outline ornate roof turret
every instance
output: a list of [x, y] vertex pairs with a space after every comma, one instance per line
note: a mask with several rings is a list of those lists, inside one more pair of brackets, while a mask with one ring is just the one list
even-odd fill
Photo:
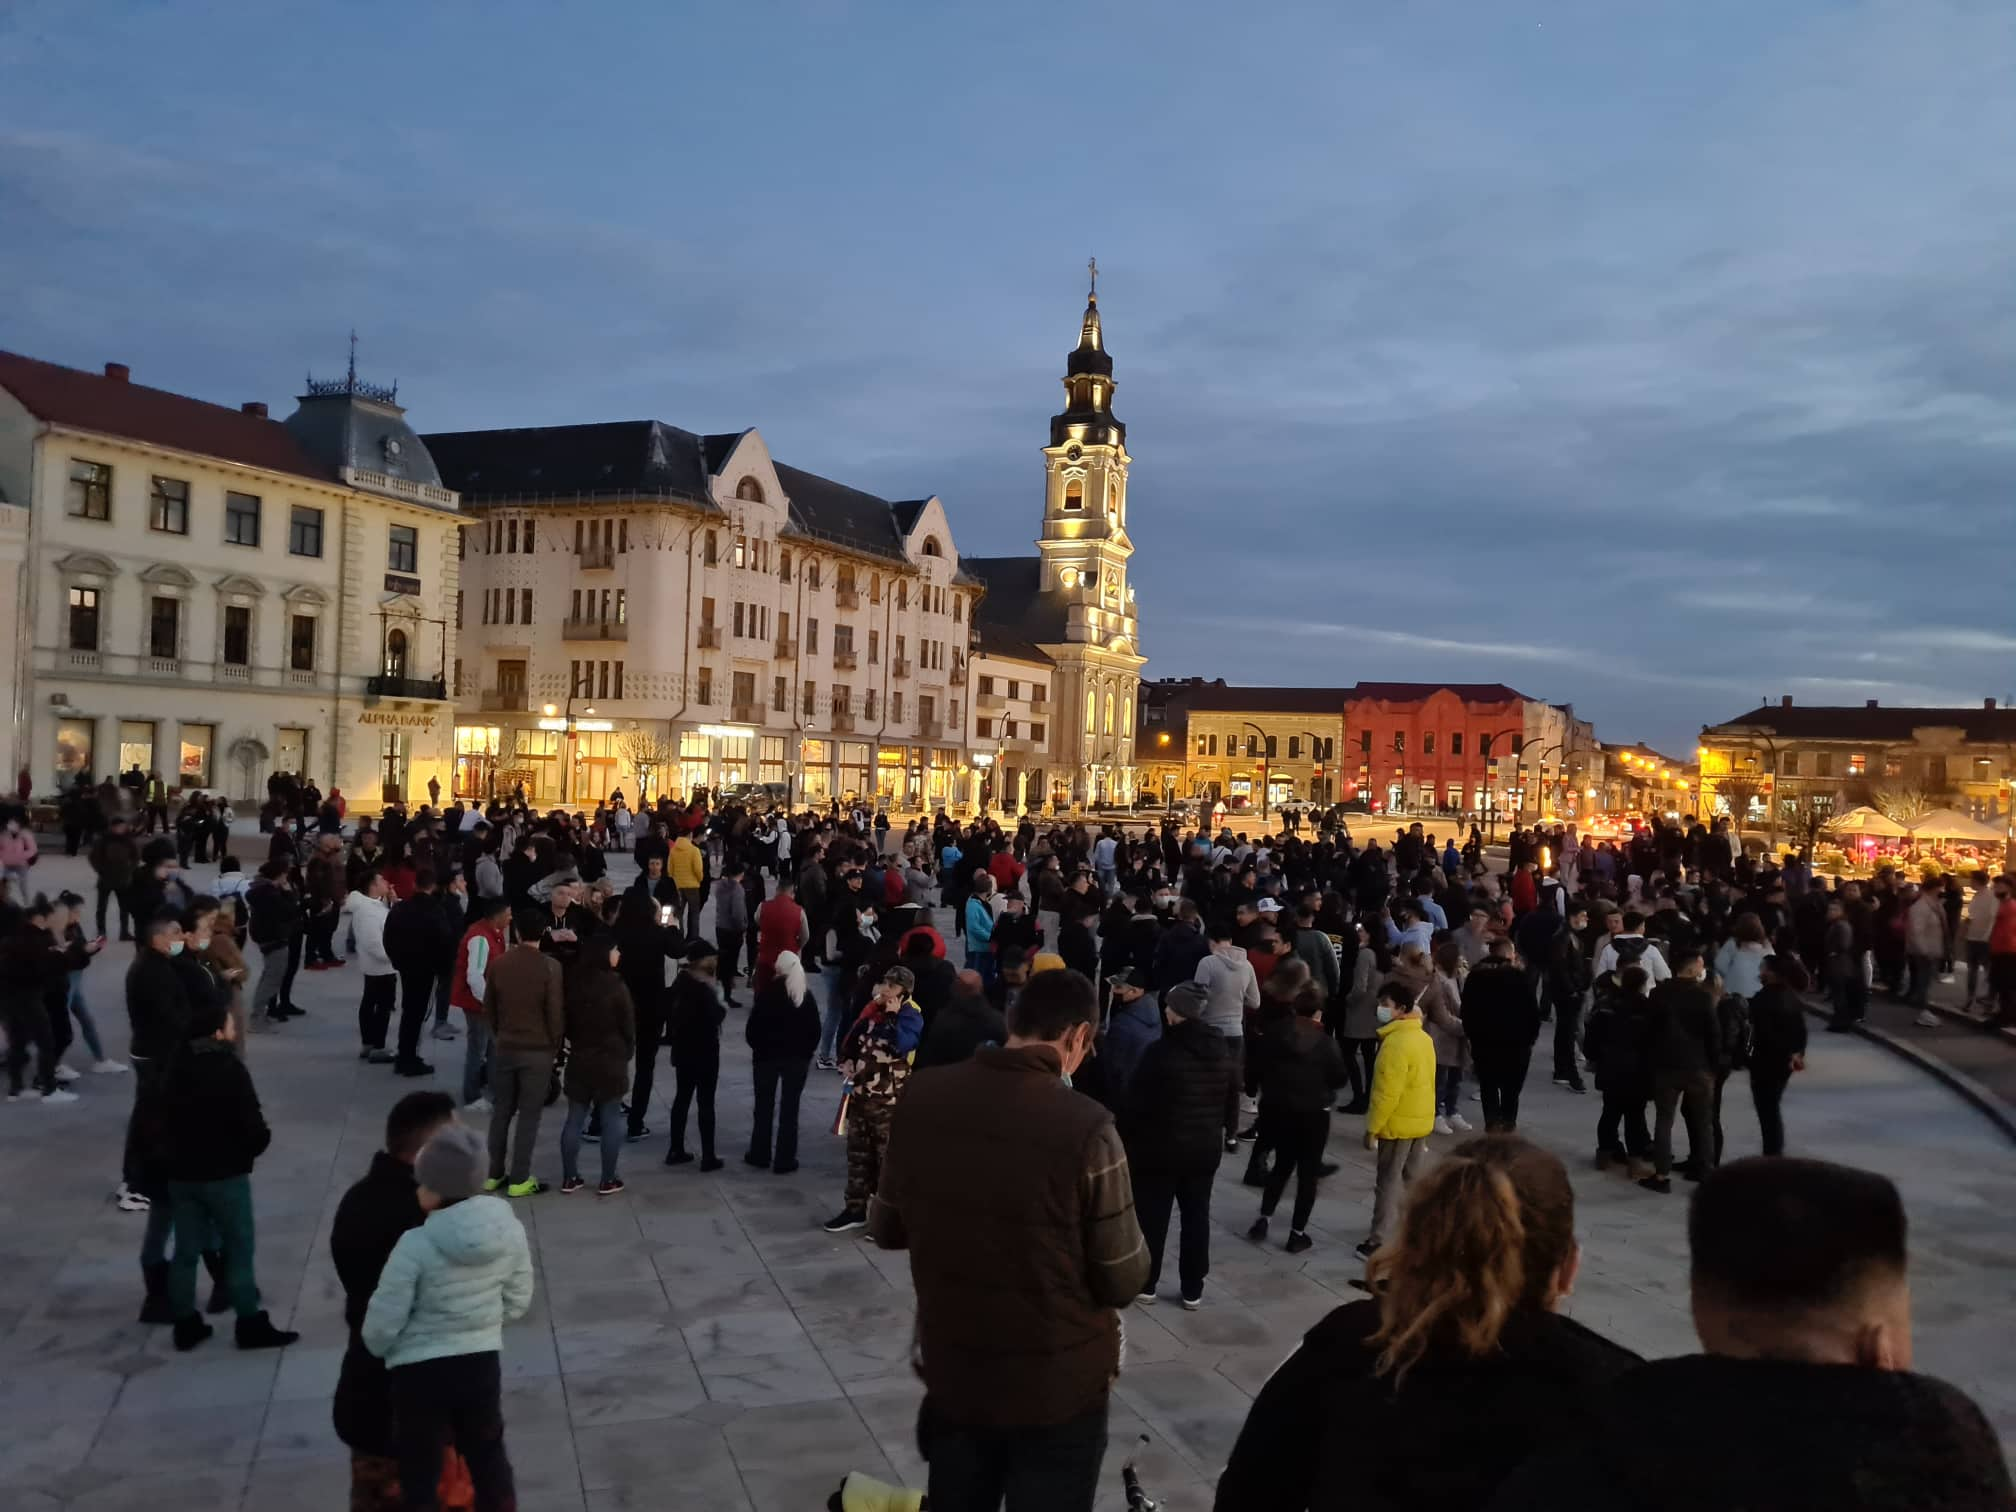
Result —
[[1096, 295], [1097, 268], [1095, 258], [1088, 263], [1091, 281], [1078, 344], [1068, 357], [1064, 383], [1067, 393], [1067, 409], [1051, 420], [1051, 446], [1077, 441], [1082, 444], [1124, 446], [1126, 427], [1111, 414], [1110, 403], [1114, 388], [1112, 356], [1104, 349], [1102, 323]]

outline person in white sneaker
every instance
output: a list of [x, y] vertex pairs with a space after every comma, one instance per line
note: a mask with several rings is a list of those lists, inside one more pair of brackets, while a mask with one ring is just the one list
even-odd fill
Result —
[[[39, 1101], [58, 1105], [77, 1102], [77, 1095], [62, 1088], [62, 1082], [77, 1075], [59, 1064], [50, 1011], [52, 1006], [63, 1012], [68, 983], [62, 944], [52, 929], [53, 905], [39, 897], [27, 905], [14, 929], [0, 940], [0, 1018], [4, 1018], [8, 1039], [9, 1101]], [[32, 1048], [37, 1069], [33, 1085], [28, 1085], [25, 1074]]]
[[1424, 1028], [1421, 1011], [1405, 984], [1390, 982], [1381, 987], [1376, 1013], [1380, 1023], [1381, 1047], [1374, 1064], [1365, 1136], [1366, 1146], [1377, 1154], [1372, 1228], [1367, 1238], [1356, 1248], [1361, 1257], [1373, 1254], [1391, 1234], [1405, 1188], [1414, 1176], [1436, 1120], [1436, 1050]]
[[93, 1063], [90, 1069], [99, 1074], [118, 1074], [130, 1071], [129, 1065], [107, 1055], [82, 985], [84, 972], [101, 951], [105, 943], [103, 935], [88, 938], [84, 926], [86, 900], [78, 893], [67, 890], [59, 894], [51, 923], [52, 931], [62, 943], [67, 971], [67, 989], [63, 1011], [73, 1017]]

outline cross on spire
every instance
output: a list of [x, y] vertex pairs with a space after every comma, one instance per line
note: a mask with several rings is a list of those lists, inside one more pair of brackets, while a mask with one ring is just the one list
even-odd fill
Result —
[[1098, 270], [1095, 256], [1088, 259], [1088, 270], [1090, 281], [1090, 288], [1089, 297], [1096, 301], [1096, 289]]
[[356, 368], [355, 357], [358, 339], [354, 326], [349, 333], [349, 352], [348, 375], [353, 388], [356, 380]]

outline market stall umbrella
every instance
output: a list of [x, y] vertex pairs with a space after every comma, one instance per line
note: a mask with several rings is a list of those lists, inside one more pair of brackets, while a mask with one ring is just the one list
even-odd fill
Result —
[[1923, 840], [1937, 840], [1982, 845], [2001, 845], [2007, 837], [2004, 829], [1969, 816], [1951, 808], [1940, 808], [1911, 821], [1909, 828], [1914, 837]]
[[1863, 806], [1848, 811], [1826, 827], [1835, 833], [1860, 837], [1885, 838], [1903, 838], [1911, 833], [1905, 826], [1887, 817], [1872, 807]]

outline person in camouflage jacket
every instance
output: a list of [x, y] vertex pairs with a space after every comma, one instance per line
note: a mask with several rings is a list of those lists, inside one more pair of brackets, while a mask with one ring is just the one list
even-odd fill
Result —
[[908, 968], [893, 964], [884, 971], [867, 1006], [840, 1040], [839, 1066], [846, 1083], [846, 1136], [848, 1144], [848, 1171], [844, 1210], [824, 1226], [832, 1233], [864, 1226], [868, 1202], [877, 1185], [892, 1111], [910, 1074], [923, 1026], [922, 1013], [911, 996], [916, 980]]

